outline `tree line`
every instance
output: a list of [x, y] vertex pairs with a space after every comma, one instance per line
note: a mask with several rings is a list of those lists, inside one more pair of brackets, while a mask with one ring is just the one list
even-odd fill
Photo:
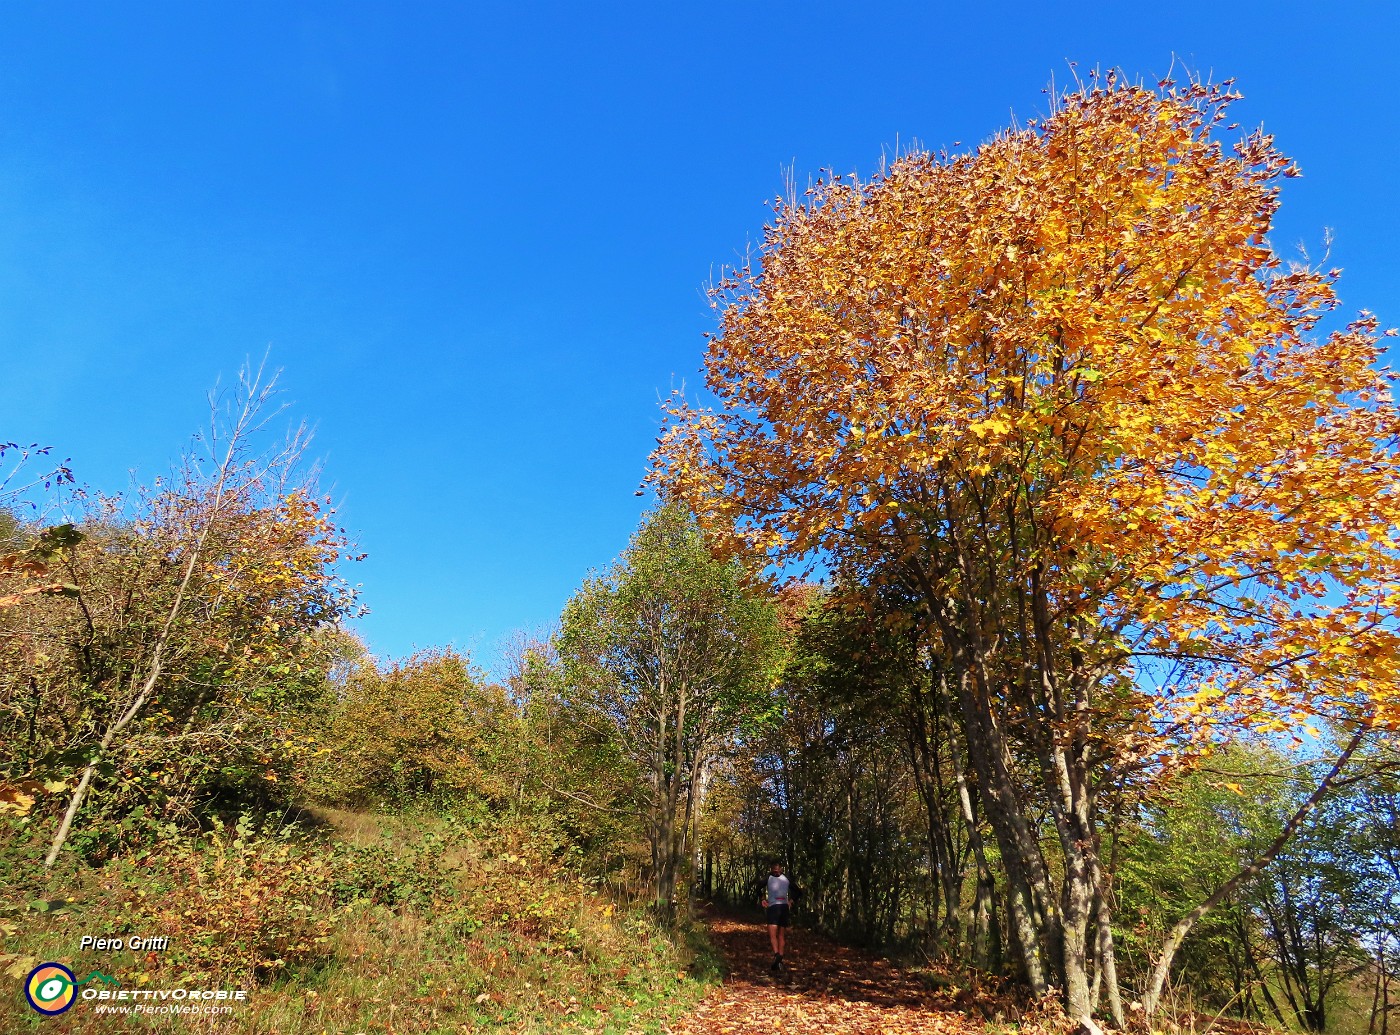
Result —
[[[1098, 1012], [1123, 1025], [1134, 1001], [1149, 1018], [1158, 1012], [1179, 956], [1206, 920], [1253, 888], [1398, 726], [1397, 418], [1374, 315], [1332, 321], [1339, 272], [1281, 259], [1268, 243], [1283, 181], [1299, 171], [1263, 131], [1236, 131], [1233, 83], [1164, 82], [1153, 90], [1108, 73], [1054, 100], [1050, 113], [964, 154], [902, 154], [868, 182], [833, 174], [777, 203], [760, 252], [714, 287], [719, 326], [706, 351], [706, 404], [675, 395], [654, 461], [653, 484], [693, 509], [724, 552], [758, 558], [782, 570], [816, 564], [829, 573], [834, 596], [903, 638], [856, 663], [847, 642], [824, 665], [845, 688], [885, 684], [902, 700], [892, 712], [857, 706], [850, 726], [816, 711], [808, 734], [830, 744], [834, 783], [818, 790], [801, 754], [772, 753], [781, 822], [814, 823], [790, 807], [835, 806], [849, 854], [832, 907], [890, 931], [912, 892], [893, 866], [879, 882], [851, 884], [862, 852], [914, 852], [864, 734], [908, 742], [914, 761], [903, 770], [913, 799], [957, 804], [924, 810], [934, 887], [924, 888], [927, 920], [967, 926], [954, 889], [960, 851], [980, 869], [971, 927], [998, 913], [1004, 958], [1038, 995], [1056, 989], [1073, 1019], [1089, 1027]], [[1126, 825], [1137, 826], [1190, 775], [1241, 746], [1282, 752], [1297, 779], [1277, 827], [1174, 915], [1126, 973], [1129, 930], [1115, 851]], [[1302, 945], [1295, 914], [1276, 933]], [[792, 799], [788, 779], [817, 797]]]
[[649, 477], [661, 496], [619, 559], [583, 580], [550, 635], [523, 639], [498, 680], [450, 649], [381, 662], [346, 630], [359, 605], [342, 569], [354, 550], [302, 463], [303, 437], [268, 443], [273, 387], [249, 372], [172, 475], [125, 498], [82, 497], [80, 518], [55, 524], [19, 506], [72, 481], [63, 464], [49, 478], [16, 475], [0, 516], [0, 794], [5, 854], [39, 867], [90, 866], [241, 814], [295, 815], [318, 808], [505, 812], [563, 829], [578, 866], [646, 899], [665, 922], [703, 898], [747, 903], [753, 879], [778, 857], [804, 886], [807, 918], [833, 933], [955, 960], [1060, 999], [1075, 1022], [1152, 1020], [1190, 995], [1220, 1011], [1322, 1031], [1335, 1023], [1335, 1003], [1369, 995], [1370, 1030], [1387, 1031], [1395, 966], [1400, 870], [1396, 799], [1400, 574], [1397, 422], [1374, 316], [1328, 329], [1339, 273], [1279, 259], [1268, 242], [1282, 181], [1298, 171], [1266, 135], [1227, 126], [1232, 84], [1128, 84], [1111, 75], [1055, 99], [1051, 114], [963, 154], [908, 152], [867, 182], [834, 175], [778, 202], [760, 254], [715, 286], [720, 326], [706, 353], [708, 404], [673, 398]]

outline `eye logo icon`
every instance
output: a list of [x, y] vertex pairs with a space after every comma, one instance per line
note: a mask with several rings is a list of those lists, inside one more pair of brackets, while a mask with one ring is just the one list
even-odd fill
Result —
[[73, 972], [61, 964], [49, 962], [40, 965], [30, 972], [25, 984], [26, 997], [30, 1005], [36, 1012], [48, 1016], [54, 1016], [64, 1013], [72, 1006], [76, 998], [76, 982]]

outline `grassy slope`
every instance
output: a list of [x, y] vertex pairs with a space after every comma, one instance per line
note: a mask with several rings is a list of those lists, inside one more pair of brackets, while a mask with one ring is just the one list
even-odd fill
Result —
[[[603, 890], [576, 877], [561, 857], [560, 842], [522, 822], [460, 823], [436, 818], [395, 819], [329, 812], [324, 833], [315, 840], [247, 832], [171, 843], [96, 870], [72, 869], [42, 884], [11, 855], [0, 930], [8, 932], [0, 949], [5, 994], [0, 997], [0, 1030], [59, 1032], [159, 1029], [277, 1033], [519, 1031], [653, 1031], [698, 999], [716, 973], [713, 960], [693, 938], [668, 939], [640, 912], [615, 903]], [[81, 979], [95, 969], [121, 980], [123, 988], [242, 987], [251, 989], [250, 1002], [217, 1019], [99, 1016], [88, 1001], [58, 1018], [45, 1019], [28, 1010], [18, 977], [37, 961], [64, 962]], [[163, 953], [78, 951], [84, 934], [170, 936], [170, 949]], [[27, 904], [39, 900], [63, 905], [44, 913]]]

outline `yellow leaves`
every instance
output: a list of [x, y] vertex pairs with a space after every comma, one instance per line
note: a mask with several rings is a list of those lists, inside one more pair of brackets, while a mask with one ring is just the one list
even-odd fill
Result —
[[[1280, 155], [1262, 141], [1238, 158], [1222, 156], [1199, 121], [1203, 102], [1127, 88], [1076, 95], [1044, 123], [956, 159], [910, 154], [869, 184], [815, 188], [808, 204], [783, 208], [760, 262], [730, 279], [721, 332], [710, 344], [706, 381], [724, 408], [706, 413], [675, 406], [654, 461], [653, 480], [721, 527], [747, 523], [729, 539], [787, 561], [806, 550], [847, 550], [852, 540], [902, 559], [928, 546], [889, 529], [899, 501], [933, 500], [936, 524], [999, 535], [994, 518], [1018, 501], [1050, 557], [1079, 559], [1055, 570], [1056, 591], [1151, 626], [1143, 634], [1154, 650], [1217, 658], [1235, 673], [1194, 704], [1203, 714], [1266, 724], [1306, 671], [1319, 696], [1376, 695], [1400, 666], [1396, 652], [1362, 634], [1366, 587], [1400, 584], [1400, 490], [1393, 410], [1362, 399], [1377, 388], [1374, 320], [1316, 341], [1312, 322], [1336, 303], [1330, 278], [1305, 269], [1282, 274], [1267, 247]], [[1283, 620], [1270, 610], [1276, 602], [1354, 592], [1346, 620]], [[1258, 606], [1240, 612], [1235, 591], [1248, 589]]]
[[1012, 424], [1002, 417], [991, 417], [969, 424], [968, 430], [981, 439], [986, 438], [989, 434], [1006, 435], [1012, 430]]
[[22, 781], [12, 784], [0, 785], [0, 816], [7, 815], [18, 817], [27, 816], [36, 802], [38, 794], [42, 787], [37, 781]]

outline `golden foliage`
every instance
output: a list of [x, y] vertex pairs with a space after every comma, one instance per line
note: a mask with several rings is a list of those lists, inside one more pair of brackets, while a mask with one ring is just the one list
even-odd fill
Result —
[[732, 549], [758, 550], [779, 561], [822, 554], [918, 565], [933, 596], [955, 594], [987, 629], [1007, 587], [1036, 585], [1065, 646], [1087, 636], [1108, 668], [1161, 659], [1184, 665], [1187, 675], [1160, 687], [1155, 705], [1202, 734], [1227, 721], [1278, 731], [1320, 715], [1400, 727], [1396, 693], [1400, 552], [1395, 410], [1378, 361], [1377, 321], [1369, 315], [1324, 335], [1318, 322], [1336, 308], [1336, 272], [1281, 262], [1267, 243], [1282, 178], [1298, 172], [1262, 130], [1221, 142], [1233, 93], [1227, 85], [1150, 90], [1109, 81], [1061, 99], [1047, 119], [1002, 134], [968, 155], [906, 154], [868, 183], [835, 175], [778, 207], [757, 264], [732, 272], [714, 292], [723, 321], [707, 352], [707, 385], [722, 405], [707, 411], [675, 397], [651, 477], [669, 496], [685, 500]]
[[321, 760], [313, 777], [313, 794], [328, 801], [405, 804], [413, 801], [450, 800], [469, 795], [490, 799], [508, 798], [516, 791], [514, 757], [519, 746], [518, 717], [500, 686], [485, 685], [471, 670], [466, 658], [451, 651], [422, 652], [381, 672], [369, 665], [352, 674], [328, 714], [326, 729], [316, 737], [323, 743]]

